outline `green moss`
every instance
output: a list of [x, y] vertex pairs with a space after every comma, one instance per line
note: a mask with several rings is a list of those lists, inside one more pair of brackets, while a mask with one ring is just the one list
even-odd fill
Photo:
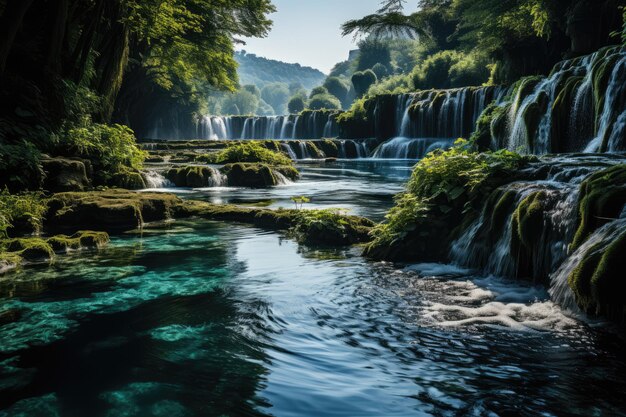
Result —
[[586, 252], [578, 265], [572, 272], [568, 278], [568, 282], [574, 293], [578, 304], [583, 310], [593, 314], [603, 315], [623, 323], [626, 318], [626, 300], [623, 296], [626, 292], [626, 283], [623, 278], [623, 272], [626, 267], [626, 259], [624, 255], [626, 251], [626, 232], [623, 232], [612, 242], [607, 245], [601, 242], [595, 245]]
[[55, 253], [64, 253], [70, 250], [77, 250], [83, 248], [100, 248], [106, 245], [110, 240], [109, 235], [105, 232], [80, 231], [71, 236], [63, 235], [57, 235], [49, 238], [45, 241], [51, 246]]
[[497, 119], [501, 116], [505, 109], [497, 104], [493, 103], [487, 106], [479, 118], [476, 124], [476, 129], [470, 139], [473, 143], [476, 143], [479, 148], [483, 150], [496, 148], [494, 139], [496, 138], [492, 131], [492, 126]]
[[494, 207], [493, 211], [490, 218], [490, 234], [498, 237], [503, 229], [512, 207], [516, 200], [516, 192], [512, 190], [506, 190], [508, 191], [493, 193], [491, 197], [499, 199], [495, 205], [487, 204], [486, 207]]
[[279, 185], [279, 180], [276, 175], [277, 172], [291, 180], [296, 180], [299, 176], [299, 172], [292, 165], [278, 166], [272, 166], [265, 164], [249, 163], [226, 164], [220, 171], [227, 176], [229, 185], [233, 186], [255, 188], [265, 188]]
[[197, 188], [209, 186], [212, 182], [213, 176], [215, 175], [215, 171], [209, 167], [197, 166], [185, 166], [187, 167], [171, 168], [164, 176], [178, 187], [186, 187]]
[[0, 251], [0, 276], [8, 272], [16, 269], [20, 267], [23, 263], [23, 259], [18, 253], [4, 252]]
[[309, 154], [312, 158], [317, 159], [321, 159], [325, 156], [323, 152], [316, 146], [314, 142], [310, 141], [305, 141], [306, 146]]
[[338, 157], [339, 152], [339, 148], [336, 142], [330, 139], [324, 139], [319, 142], [318, 143], [318, 148], [324, 153], [325, 157], [334, 157], [334, 158]]
[[512, 225], [513, 235], [512, 242], [513, 248], [512, 253], [516, 253], [519, 245], [524, 247], [529, 250], [533, 248], [541, 236], [544, 223], [544, 216], [546, 194], [545, 191], [539, 191], [531, 194], [520, 203], [514, 212], [512, 219]]
[[227, 148], [219, 152], [216, 157], [216, 163], [222, 164], [239, 163], [261, 163], [274, 166], [286, 166], [293, 165], [293, 161], [283, 153], [278, 151], [273, 151], [264, 146], [262, 142], [256, 141], [242, 141], [229, 144]]
[[136, 190], [145, 189], [146, 187], [145, 181], [142, 175], [139, 171], [124, 170], [113, 175], [109, 183], [110, 186], [117, 187], [130, 190]]
[[134, 229], [142, 226], [145, 222], [160, 221], [170, 218], [172, 211], [182, 202], [179, 198], [171, 194], [157, 193], [140, 193], [123, 190], [109, 190], [105, 191], [77, 193], [66, 193], [56, 194], [51, 197], [45, 225], [48, 229], [70, 231], [88, 230], [112, 232], [117, 232]]
[[44, 239], [38, 238], [22, 238], [16, 239], [9, 240], [6, 244], [6, 251], [15, 253], [23, 259], [27, 261], [50, 261], [54, 259], [54, 251], [51, 246]]
[[551, 137], [552, 143], [550, 148], [555, 152], [559, 152], [565, 149], [565, 145], [567, 138], [567, 129], [569, 128], [571, 107], [574, 99], [573, 95], [577, 90], [583, 80], [583, 76], [568, 77], [564, 86], [558, 94], [551, 109], [552, 113]]
[[609, 221], [618, 217], [626, 202], [626, 164], [621, 164], [616, 166], [600, 171], [592, 175], [582, 183], [580, 190], [578, 217], [578, 227], [571, 246], [574, 250], [581, 246], [593, 232]]

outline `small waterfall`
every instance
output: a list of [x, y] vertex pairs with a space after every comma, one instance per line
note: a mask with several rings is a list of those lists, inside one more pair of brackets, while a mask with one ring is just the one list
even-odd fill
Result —
[[287, 185], [292, 184], [294, 183], [282, 174], [282, 173], [275, 170], [274, 169], [273, 174], [276, 180], [277, 185]]
[[154, 189], [169, 188], [174, 187], [174, 184], [163, 176], [162, 174], [156, 171], [151, 170], [143, 173], [144, 180], [148, 189]]
[[293, 127], [291, 135], [291, 139], [296, 139], [297, 137], [297, 133], [298, 123], [300, 120], [300, 115], [296, 116], [295, 120], [293, 123]]
[[207, 187], [213, 188], [214, 187], [223, 187], [228, 184], [228, 180], [226, 176], [220, 171], [216, 168], [208, 166], [207, 168], [211, 173], [207, 181]]
[[369, 155], [369, 151], [365, 142], [352, 140], [341, 140], [338, 144], [338, 158], [343, 159], [354, 159], [367, 158]]
[[450, 139], [425, 138], [415, 139], [401, 137], [397, 137], [379, 146], [374, 153], [373, 158], [388, 159], [421, 159], [430, 152], [436, 149], [447, 149], [453, 145], [454, 140]]
[[280, 144], [282, 148], [288, 155], [294, 161], [298, 159], [297, 155], [292, 148], [289, 143], [284, 143], [284, 142]]
[[503, 134], [505, 141], [504, 145], [511, 150], [527, 153], [540, 154], [564, 152], [618, 152], [626, 150], [626, 54], [626, 50], [616, 47], [603, 49], [593, 54], [559, 63], [553, 70], [549, 77], [535, 81], [526, 80], [521, 83], [514, 100], [510, 104], [506, 130]]
[[297, 145], [299, 148], [301, 159], [312, 159], [309, 150], [305, 141], [296, 141]]

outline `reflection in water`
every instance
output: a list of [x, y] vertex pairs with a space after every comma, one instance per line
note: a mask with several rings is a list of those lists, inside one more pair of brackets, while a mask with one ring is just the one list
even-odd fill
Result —
[[[110, 247], [97, 254], [75, 254], [52, 266], [29, 271], [0, 282], [0, 408], [6, 416], [207, 416], [348, 416], [625, 415], [626, 367], [622, 352], [623, 341], [600, 326], [592, 326], [566, 316], [550, 302], [545, 289], [489, 277], [449, 265], [426, 264], [403, 266], [364, 262], [357, 249], [303, 248], [279, 235], [243, 226], [190, 221], [174, 223], [169, 230], [114, 238]], [[334, 179], [324, 179], [316, 192], [320, 199], [355, 176], [360, 184], [353, 193], [389, 194], [374, 167], [344, 166]], [[384, 211], [392, 201], [372, 199], [360, 209], [369, 215]], [[334, 176], [322, 167], [307, 167], [307, 182], [317, 175]], [[262, 198], [279, 201], [284, 191], [281, 186]], [[245, 198], [235, 192], [222, 198]], [[211, 198], [199, 191], [195, 197]]]

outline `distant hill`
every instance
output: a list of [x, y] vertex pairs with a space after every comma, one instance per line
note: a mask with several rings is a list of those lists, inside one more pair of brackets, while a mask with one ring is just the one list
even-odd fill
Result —
[[253, 84], [260, 88], [270, 83], [279, 82], [289, 83], [299, 82], [308, 90], [321, 85], [326, 77], [324, 73], [314, 68], [301, 66], [300, 64], [292, 64], [260, 57], [245, 51], [241, 51], [236, 53], [235, 57], [240, 66], [238, 71], [241, 85]]

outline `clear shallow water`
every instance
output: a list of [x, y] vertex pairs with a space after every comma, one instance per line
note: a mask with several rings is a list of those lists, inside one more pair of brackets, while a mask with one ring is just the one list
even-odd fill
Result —
[[490, 277], [481, 277], [455, 266], [426, 264], [406, 267], [364, 262], [356, 249], [344, 250], [302, 247], [279, 235], [237, 225], [190, 221], [174, 223], [169, 230], [117, 237], [103, 252], [75, 254], [50, 267], [30, 270], [0, 284], [0, 415], [51, 416], [123, 416], [252, 415], [298, 416], [621, 415], [626, 408], [626, 367], [622, 341], [602, 326], [590, 326], [568, 317], [548, 301], [546, 290]]
[[312, 160], [305, 162], [299, 161], [298, 168], [301, 173], [301, 179], [294, 183], [269, 189], [250, 189], [225, 187], [194, 189], [167, 188], [155, 190], [178, 193], [187, 198], [199, 199], [219, 204], [262, 205], [271, 208], [292, 208], [294, 204], [290, 198], [296, 196], [307, 196], [312, 200], [303, 207], [313, 209], [334, 207], [348, 210], [351, 214], [366, 216], [380, 221], [392, 203], [393, 196], [402, 190], [404, 184], [409, 177], [415, 161], [362, 159], [360, 160], [340, 160], [331, 164]]

